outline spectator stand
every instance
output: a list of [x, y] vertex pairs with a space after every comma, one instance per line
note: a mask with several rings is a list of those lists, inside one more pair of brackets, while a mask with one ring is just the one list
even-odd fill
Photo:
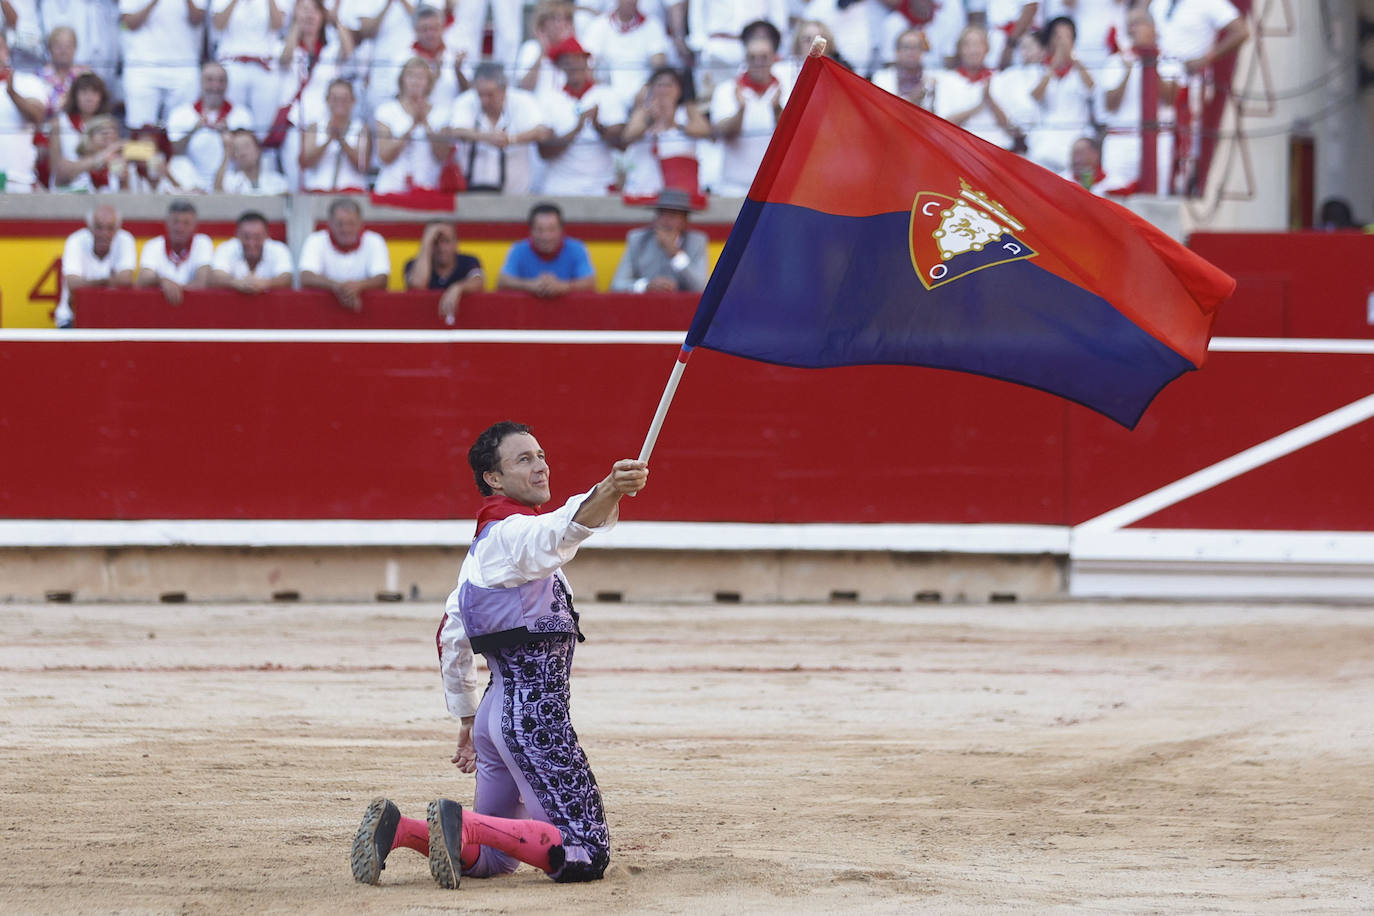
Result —
[[[60, 294], [58, 263], [66, 236], [80, 227], [96, 198], [86, 195], [15, 195], [4, 198], [4, 219], [0, 221], [0, 296], [5, 304], [0, 320], [5, 327], [51, 327], [50, 314]], [[491, 290], [510, 244], [527, 236], [526, 218], [529, 208], [541, 198], [461, 194], [457, 199], [458, 216], [375, 206], [365, 197], [358, 196], [366, 226], [387, 238], [392, 270], [388, 290], [404, 291], [403, 264], [416, 254], [425, 222], [453, 218], [458, 226], [461, 249], [480, 258]], [[323, 226], [331, 195], [297, 195], [291, 198], [199, 195], [195, 197], [201, 227], [217, 244], [233, 236], [235, 219], [245, 210], [256, 209], [268, 218], [272, 237], [287, 241], [296, 256], [306, 235]], [[614, 198], [560, 198], [570, 235], [587, 243], [597, 275], [597, 289], [608, 289], [629, 231], [648, 224], [653, 212], [641, 207], [631, 207]], [[99, 196], [99, 202], [113, 204], [139, 244], [161, 233], [167, 202], [166, 196], [114, 194]], [[713, 267], [738, 211], [739, 200], [714, 199], [706, 210], [694, 214], [692, 227], [708, 232], [710, 262]]]

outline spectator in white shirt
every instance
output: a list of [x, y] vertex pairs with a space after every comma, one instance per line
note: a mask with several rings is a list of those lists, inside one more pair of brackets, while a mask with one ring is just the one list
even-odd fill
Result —
[[1092, 130], [1092, 103], [1094, 80], [1074, 53], [1076, 30], [1072, 20], [1061, 16], [1049, 23], [1042, 34], [1049, 57], [1039, 83], [1032, 89], [1031, 96], [1041, 108], [1040, 124], [1027, 132], [1027, 157], [1052, 171], [1061, 172], [1069, 166], [1068, 157], [1074, 141]]
[[1133, 6], [1133, 0], [1041, 0], [1041, 11], [1045, 20], [1050, 21], [1060, 16], [1071, 18], [1077, 30], [1076, 53], [1090, 72], [1096, 72], [1113, 52], [1112, 44], [1124, 45], [1127, 31], [1126, 16], [1129, 8]]
[[69, 185], [68, 190], [91, 192], [113, 192], [131, 190], [131, 170], [123, 154], [124, 141], [120, 137], [119, 124], [112, 115], [98, 115], [84, 121], [82, 136], [76, 150], [77, 157], [83, 164], [83, 169]]
[[788, 94], [773, 70], [777, 58], [777, 45], [768, 37], [759, 36], [748, 41], [745, 48], [746, 70], [734, 80], [717, 86], [711, 99], [710, 118], [721, 148], [721, 176], [711, 189], [722, 196], [742, 197], [747, 194], [770, 141]]
[[77, 65], [89, 68], [100, 76], [115, 95], [119, 94], [117, 71], [120, 61], [121, 34], [118, 4], [109, 0], [39, 0], [38, 5], [43, 28], [51, 35], [53, 30], [62, 26], [70, 27], [75, 33], [77, 46], [75, 61]]
[[273, 64], [281, 51], [286, 19], [286, 0], [209, 0], [213, 26], [218, 38], [215, 54], [228, 76], [227, 99], [248, 114], [254, 131], [261, 137], [265, 136], [273, 121], [279, 106], [281, 75]]
[[896, 38], [893, 64], [873, 74], [872, 81], [875, 85], [920, 107], [929, 109], [933, 101], [935, 79], [925, 68], [925, 62], [929, 49], [929, 43], [923, 30], [915, 26], [904, 31]]
[[1155, 71], [1158, 82], [1157, 136], [1155, 180], [1150, 188], [1141, 188], [1142, 142], [1142, 87], [1144, 76], [1141, 55], [1154, 55], [1157, 42], [1156, 31], [1148, 9], [1135, 9], [1128, 17], [1130, 46], [1109, 58], [1100, 74], [1098, 108], [1105, 131], [1101, 151], [1102, 167], [1106, 174], [1105, 188], [1108, 193], [1169, 192], [1173, 163], [1175, 117], [1174, 104], [1185, 77], [1182, 62], [1162, 57], [1156, 59]]
[[196, 69], [200, 62], [205, 10], [192, 0], [118, 0], [123, 54], [123, 79], [126, 125], [136, 127], [148, 123], [160, 123], [174, 108], [194, 101], [196, 89]]
[[739, 39], [745, 25], [757, 20], [768, 20], [782, 33], [788, 26], [787, 0], [686, 0], [686, 20], [689, 31], [685, 40], [696, 57], [697, 82], [703, 98], [707, 98], [718, 83], [730, 81], [737, 73], [743, 62], [743, 48]]
[[540, 155], [546, 160], [543, 190], [552, 195], [604, 196], [613, 182], [616, 155], [626, 118], [626, 109], [618, 93], [610, 87], [592, 79], [587, 53], [575, 38], [570, 37], [549, 51], [566, 77], [563, 88], [540, 97], [553, 136], [539, 146]]
[[367, 181], [366, 175], [369, 159], [369, 136], [361, 121], [352, 117], [355, 101], [355, 94], [349, 79], [337, 78], [329, 85], [326, 96], [327, 117], [319, 122], [305, 125], [303, 132], [303, 144], [299, 160], [302, 171], [302, 185], [306, 191], [323, 192], [359, 192], [366, 189]]
[[52, 189], [65, 188], [91, 169], [101, 164], [93, 159], [82, 160], [77, 153], [86, 123], [90, 118], [109, 113], [109, 97], [103, 80], [95, 73], [83, 73], [74, 80], [62, 107], [50, 121], [48, 130], [49, 184]]
[[414, 189], [434, 189], [438, 187], [440, 170], [452, 147], [444, 132], [443, 113], [434, 111], [428, 97], [434, 85], [434, 75], [425, 60], [412, 57], [400, 70], [397, 95], [377, 108], [374, 121], [377, 160], [382, 164], [373, 187], [377, 194], [401, 193]]
[[340, 26], [351, 31], [356, 44], [356, 61], [360, 86], [366, 86], [365, 98], [369, 109], [373, 110], [393, 97], [399, 69], [413, 54], [411, 47], [414, 40], [414, 16], [419, 0], [341, 0], [335, 8]]
[[985, 27], [989, 40], [990, 52], [987, 59], [992, 69], [1001, 70], [1015, 63], [1015, 52], [1023, 35], [1044, 20], [1040, 18], [1040, 3], [1036, 0], [985, 0], [981, 24]]
[[592, 21], [581, 41], [595, 62], [597, 69], [620, 95], [626, 105], [630, 105], [653, 71], [667, 64], [670, 45], [664, 25], [657, 18], [641, 13], [637, 0], [618, 0], [614, 9]]
[[210, 282], [211, 287], [229, 288], [245, 294], [258, 294], [274, 288], [286, 288], [291, 286], [293, 279], [293, 267], [289, 248], [284, 243], [270, 238], [268, 220], [258, 211], [246, 211], [237, 219], [235, 237], [226, 241], [217, 247], [212, 260]]
[[[1250, 29], [1245, 19], [1230, 0], [1161, 0], [1150, 9], [1157, 18], [1160, 50], [1163, 55], [1183, 62], [1188, 74], [1198, 74], [1222, 58], [1236, 51], [1250, 37]], [[1156, 5], [1160, 12], [1154, 12]]]
[[280, 163], [291, 187], [299, 187], [299, 159], [302, 143], [299, 128], [323, 122], [327, 116], [326, 96], [328, 88], [336, 79], [352, 77], [353, 38], [347, 29], [334, 29], [322, 0], [297, 0], [279, 63], [283, 75], [279, 109], [265, 146], [279, 145]]
[[44, 60], [44, 35], [35, 0], [0, 0], [0, 31], [7, 35], [13, 66], [28, 71], [36, 71]]
[[625, 195], [634, 198], [655, 196], [667, 185], [692, 192], [697, 192], [697, 140], [711, 138], [712, 126], [695, 102], [683, 103], [686, 84], [682, 75], [674, 68], [664, 67], [655, 72], [641, 93], [627, 120], [622, 140], [625, 147], [624, 164], [626, 171], [623, 189]]
[[247, 128], [240, 128], [226, 136], [226, 153], [215, 176], [214, 187], [217, 192], [245, 195], [285, 195], [289, 189], [285, 178], [273, 169], [264, 165], [261, 148], [255, 134]]
[[505, 73], [498, 64], [489, 62], [479, 66], [474, 73], [473, 88], [459, 96], [455, 102], [449, 124], [449, 137], [460, 142], [456, 152], [456, 161], [463, 173], [469, 191], [492, 191], [508, 194], [527, 194], [533, 187], [536, 145], [547, 141], [553, 135], [533, 94], [517, 89], [508, 89]]
[[1016, 129], [992, 93], [993, 71], [983, 65], [989, 51], [986, 29], [972, 25], [966, 28], [957, 45], [958, 65], [954, 70], [943, 72], [937, 80], [933, 104], [934, 113], [980, 137], [1005, 149], [1011, 147]]
[[50, 118], [64, 106], [69, 89], [78, 75], [87, 72], [87, 68], [76, 64], [77, 40], [75, 31], [67, 26], [58, 26], [49, 33], [47, 43], [49, 59], [36, 73], [47, 87], [46, 116]]
[[862, 76], [869, 77], [882, 62], [885, 52], [883, 45], [883, 23], [889, 11], [879, 0], [812, 0], [806, 6], [806, 15], [809, 20], [822, 22], [830, 29], [840, 50], [853, 69]]
[[200, 190], [211, 190], [224, 159], [227, 135], [233, 130], [254, 128], [252, 119], [245, 110], [236, 106], [226, 98], [228, 83], [227, 73], [222, 65], [212, 61], [202, 65], [200, 77], [201, 93], [199, 99], [176, 108], [167, 119], [167, 133], [175, 156], [185, 156], [194, 168]]
[[[442, 118], [446, 118], [457, 95], [470, 87], [470, 71], [466, 50], [450, 47], [445, 40], [444, 14], [433, 6], [420, 6], [416, 11], [414, 19], [414, 42], [408, 54], [426, 61], [435, 79], [429, 98], [432, 106]], [[399, 77], [399, 66], [392, 69], [394, 77]]]
[[57, 327], [64, 328], [72, 326], [74, 317], [70, 302], [70, 291], [92, 286], [129, 286], [133, 284], [136, 261], [136, 244], [132, 235], [122, 228], [119, 214], [112, 205], [102, 204], [92, 209], [86, 216], [86, 227], [73, 233], [66, 239], [61, 262], [63, 275], [62, 294], [54, 315]]
[[564, 76], [549, 53], [552, 48], [574, 36], [574, 4], [568, 0], [543, 0], [536, 7], [533, 19], [533, 37], [524, 42], [519, 48], [516, 61], [517, 87], [541, 96], [561, 88]]
[[378, 233], [365, 229], [359, 205], [349, 198], [337, 198], [331, 204], [328, 211], [328, 228], [316, 231], [307, 237], [300, 254], [300, 281], [302, 288], [318, 288], [330, 291], [342, 306], [356, 312], [361, 310], [363, 293], [368, 290], [385, 290], [391, 269], [390, 256], [385, 241]]
[[35, 179], [35, 148], [33, 144], [34, 128], [45, 120], [47, 89], [39, 78], [30, 73], [15, 71], [10, 68], [8, 43], [0, 31], [0, 171], [6, 175], [6, 193], [25, 192], [32, 189]]
[[882, 0], [882, 4], [890, 11], [882, 21], [880, 33], [881, 46], [884, 50], [895, 47], [901, 35], [914, 28], [923, 33], [927, 46], [923, 60], [924, 69], [929, 73], [947, 67], [954, 54], [958, 37], [969, 22], [964, 0]]
[[479, 56], [489, 7], [492, 24], [492, 60], [507, 72], [511, 72], [514, 67], [523, 32], [523, 21], [524, 3], [511, 0], [461, 0], [454, 11], [455, 19], [453, 31], [464, 36], [476, 46], [469, 46], [469, 59], [476, 61]]
[[184, 299], [184, 290], [204, 288], [208, 282], [214, 246], [208, 235], [196, 232], [198, 222], [196, 209], [189, 201], [178, 199], [170, 203], [165, 223], [165, 233], [145, 242], [140, 253], [139, 267], [135, 283], [139, 286], [158, 286], [169, 304], [178, 306]]

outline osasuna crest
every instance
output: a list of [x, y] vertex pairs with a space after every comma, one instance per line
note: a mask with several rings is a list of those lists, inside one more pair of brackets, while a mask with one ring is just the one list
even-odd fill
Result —
[[924, 286], [933, 289], [983, 269], [1014, 261], [1035, 257], [1037, 253], [1013, 233], [1025, 231], [1025, 227], [986, 193], [972, 190], [967, 182], [961, 179], [961, 193], [957, 198], [929, 191], [920, 192], [913, 203], [910, 225], [910, 245], [912, 262]]

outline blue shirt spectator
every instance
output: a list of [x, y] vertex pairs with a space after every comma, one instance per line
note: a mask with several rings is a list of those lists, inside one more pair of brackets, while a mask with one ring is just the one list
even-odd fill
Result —
[[585, 244], [565, 235], [560, 207], [550, 203], [540, 203], [531, 209], [529, 216], [530, 237], [513, 245], [501, 270], [498, 280], [498, 289], [526, 291], [540, 297], [556, 297], [575, 291], [594, 291], [595, 275]]

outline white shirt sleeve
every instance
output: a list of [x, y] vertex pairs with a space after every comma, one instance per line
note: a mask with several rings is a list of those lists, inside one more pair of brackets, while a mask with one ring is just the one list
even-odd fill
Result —
[[160, 276], [160, 268], [162, 260], [159, 256], [159, 248], [164, 244], [162, 236], [158, 236], [144, 243], [140, 250], [138, 266], [140, 270], [147, 270]]
[[172, 110], [167, 117], [166, 133], [169, 141], [173, 143], [179, 142], [191, 132], [199, 119], [193, 107], [188, 105], [182, 105]]
[[472, 581], [477, 585], [492, 588], [513, 586], [547, 577], [573, 558], [582, 542], [594, 533], [608, 531], [613, 528], [618, 518], [618, 509], [613, 510], [605, 525], [592, 529], [572, 520], [584, 500], [592, 494], [590, 490], [574, 497], [557, 510], [537, 516], [514, 515], [494, 524], [487, 535], [475, 543], [469, 554], [477, 562]]
[[377, 232], [367, 231], [364, 235], [363, 241], [367, 262], [367, 277], [384, 276], [390, 277], [391, 270], [390, 255], [384, 239]]
[[85, 265], [85, 261], [78, 238], [84, 230], [78, 230], [67, 237], [64, 243], [62, 258], [64, 276], [74, 276], [84, 279], [83, 272]]
[[325, 230], [319, 230], [307, 237], [301, 249], [300, 268], [302, 272], [310, 272], [321, 276], [325, 276], [324, 257], [324, 248], [328, 244]]
[[114, 251], [113, 262], [113, 273], [125, 271], [133, 272], [136, 268], [136, 244], [132, 234], [125, 230], [117, 231], [113, 244]]
[[457, 603], [458, 589], [454, 589], [446, 606], [444, 619], [438, 636], [440, 659], [440, 667], [446, 706], [451, 716], [461, 718], [475, 715], [480, 703], [479, 681], [476, 672], [475, 657], [468, 640]]
[[273, 279], [284, 274], [289, 275], [293, 274], [293, 266], [289, 247], [284, 243], [270, 239], [265, 242], [263, 259], [268, 268], [266, 276]]
[[211, 266], [213, 270], [232, 274], [234, 261], [240, 246], [237, 239], [230, 239], [220, 244], [216, 249], [211, 262]]
[[192, 274], [201, 267], [211, 264], [214, 254], [214, 244], [208, 235], [202, 234], [196, 234], [193, 238], [188, 259], [190, 270]]

